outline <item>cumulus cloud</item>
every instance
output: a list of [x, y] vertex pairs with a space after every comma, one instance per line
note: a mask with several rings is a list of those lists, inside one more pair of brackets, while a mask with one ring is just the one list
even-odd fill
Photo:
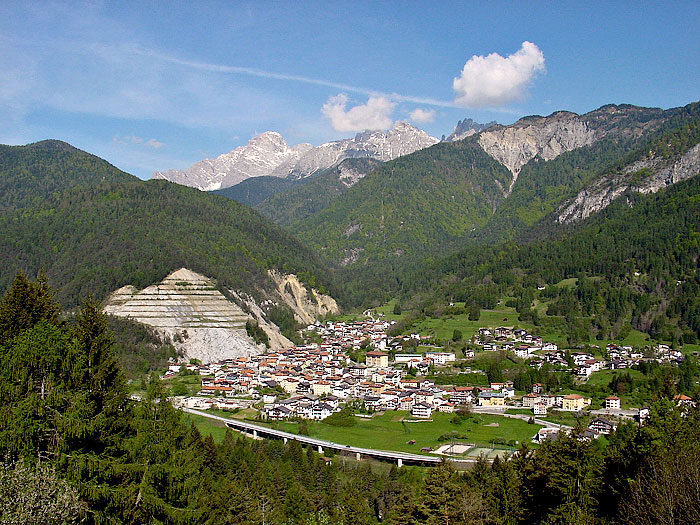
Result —
[[159, 149], [165, 145], [165, 143], [161, 142], [154, 138], [149, 139], [145, 139], [134, 135], [129, 135], [125, 136], [116, 136], [111, 140], [115, 143], [123, 145], [142, 145], [151, 148], [155, 149]]
[[436, 112], [435, 110], [428, 110], [420, 108], [417, 108], [409, 114], [411, 120], [417, 123], [430, 123], [435, 120]]
[[517, 52], [504, 58], [495, 52], [487, 56], [474, 56], [466, 62], [460, 76], [454, 79], [453, 88], [456, 94], [455, 103], [464, 107], [503, 106], [522, 97], [533, 79], [537, 74], [545, 70], [543, 52], [533, 43], [525, 41]]
[[370, 96], [366, 104], [357, 105], [347, 110], [348, 96], [342, 93], [338, 95], [330, 97], [321, 110], [322, 114], [330, 121], [334, 130], [341, 132], [358, 132], [368, 130], [381, 130], [389, 128], [392, 124], [392, 114], [396, 104], [384, 96]]

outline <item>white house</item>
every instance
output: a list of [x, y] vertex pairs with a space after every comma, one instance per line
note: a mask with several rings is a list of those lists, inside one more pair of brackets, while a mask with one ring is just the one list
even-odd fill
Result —
[[431, 416], [432, 410], [432, 406], [425, 403], [417, 403], [412, 406], [411, 413], [414, 417], [428, 418]]

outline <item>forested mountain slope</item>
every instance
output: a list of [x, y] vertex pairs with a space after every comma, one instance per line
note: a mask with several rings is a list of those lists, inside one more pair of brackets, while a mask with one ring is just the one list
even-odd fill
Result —
[[325, 208], [290, 227], [293, 233], [319, 250], [336, 264], [365, 263], [385, 258], [421, 256], [451, 239], [466, 236], [470, 231], [483, 225], [504, 198], [502, 188], [511, 179], [508, 170], [485, 153], [473, 139], [454, 143], [442, 143], [380, 166], [350, 189], [331, 201]]
[[[60, 148], [48, 147], [37, 150], [36, 145], [13, 148], [13, 155], [4, 157], [1, 202], [14, 202], [17, 209], [5, 207], [0, 214], [0, 264], [3, 269], [0, 278], [0, 288], [4, 289], [19, 269], [33, 276], [43, 266], [49, 279], [58, 289], [58, 297], [65, 306], [74, 305], [89, 292], [101, 298], [119, 287], [130, 284], [141, 288], [158, 281], [177, 268], [186, 267], [216, 279], [220, 285], [256, 295], [263, 290], [276, 288], [267, 272], [271, 269], [297, 274], [305, 284], [328, 289], [330, 281], [319, 260], [291, 236], [249, 208], [228, 199], [164, 181], [143, 181], [120, 172], [105, 162], [62, 143]], [[32, 163], [14, 161], [36, 155], [40, 157]], [[51, 192], [46, 190], [46, 179], [52, 180]]]
[[64, 142], [53, 140], [47, 140], [23, 146], [14, 146], [0, 145], [0, 208], [0, 212], [4, 213], [37, 203], [56, 192], [62, 192], [75, 187], [86, 187], [105, 182], [121, 182], [136, 181], [136, 177], [123, 172], [100, 158], [80, 150]]
[[375, 168], [381, 165], [381, 161], [370, 158], [349, 158], [332, 167], [324, 170], [307, 178], [298, 180], [297, 184], [285, 190], [270, 196], [255, 206], [261, 213], [282, 227], [293, 230], [308, 217], [323, 209], [337, 196], [345, 192]]
[[220, 195], [251, 207], [255, 207], [266, 199], [281, 192], [286, 192], [304, 183], [307, 179], [290, 179], [273, 176], [261, 176], [246, 179], [233, 186], [213, 191], [214, 194]]
[[[398, 289], [406, 289], [405, 275], [452, 252], [469, 247], [480, 251], [481, 246], [551, 235], [559, 229], [556, 212], [585, 188], [604, 176], [629, 177], [630, 166], [653, 150], [665, 158], [635, 176], [644, 178], [644, 173], [674, 183], [690, 177], [694, 164], [681, 156], [691, 155], [698, 138], [695, 131], [700, 114], [700, 104], [694, 103], [682, 108], [665, 109], [609, 105], [581, 116], [566, 112], [557, 112], [547, 117], [526, 117], [510, 126], [495, 126], [456, 143], [443, 143], [382, 165], [317, 211], [288, 222], [284, 215], [277, 217], [268, 211], [268, 215], [321, 253], [340, 269], [348, 284], [354, 303], [384, 299]], [[665, 166], [679, 161], [684, 167], [683, 176], [653, 175]], [[264, 209], [272, 200], [260, 204]]]
[[[545, 323], [547, 319], [532, 309], [536, 296], [553, 303], [546, 314], [564, 316], [569, 333], [598, 334], [602, 337], [616, 336], [630, 326], [667, 340], [681, 339], [694, 343], [700, 335], [700, 277], [698, 270], [700, 251], [700, 177], [697, 176], [651, 195], [629, 191], [599, 214], [581, 223], [560, 227], [547, 239], [534, 240], [523, 244], [507, 243], [464, 250], [423, 268], [404, 281], [405, 289], [429, 291], [439, 302], [446, 300], [463, 300], [476, 303], [480, 308], [490, 308], [504, 295], [514, 296], [513, 305], [521, 312], [521, 318]], [[550, 286], [567, 278], [578, 278], [572, 288], [559, 288]], [[548, 286], [541, 294], [536, 288]]]

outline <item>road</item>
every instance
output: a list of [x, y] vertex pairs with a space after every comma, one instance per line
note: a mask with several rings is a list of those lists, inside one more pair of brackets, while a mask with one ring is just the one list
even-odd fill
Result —
[[[319, 453], [323, 453], [324, 448], [353, 454], [359, 459], [363, 456], [367, 456], [380, 459], [395, 461], [400, 467], [404, 463], [431, 465], [439, 464], [443, 458], [434, 456], [356, 447], [286, 432], [240, 420], [230, 419], [194, 409], [181, 408], [185, 412], [224, 422], [227, 427], [250, 434], [254, 437], [270, 437], [285, 440], [294, 440], [304, 444], [311, 445], [318, 448]], [[459, 463], [473, 463], [476, 459], [464, 459], [444, 458]]]

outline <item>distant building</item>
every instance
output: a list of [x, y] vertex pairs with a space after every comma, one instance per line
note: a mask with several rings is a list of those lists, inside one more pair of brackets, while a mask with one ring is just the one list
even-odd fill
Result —
[[533, 411], [534, 415], [546, 415], [547, 413], [547, 405], [542, 402], [538, 402], [533, 405]]
[[587, 406], [589, 406], [591, 401], [590, 398], [585, 398], [577, 394], [571, 394], [563, 397], [562, 402], [562, 410], [569, 411], [576, 411], [581, 410]]
[[425, 403], [418, 403], [414, 404], [411, 410], [411, 414], [415, 417], [428, 418], [431, 416], [432, 410], [432, 406]]
[[605, 408], [609, 410], [618, 410], [621, 408], [620, 399], [619, 397], [614, 396], [610, 396], [605, 399]]
[[535, 404], [540, 402], [541, 400], [540, 396], [538, 394], [530, 393], [532, 394], [527, 394], [523, 396], [523, 407], [528, 408], [533, 408]]
[[588, 425], [588, 429], [600, 434], [610, 435], [616, 428], [616, 425], [604, 419], [600, 418], [596, 418]]
[[369, 367], [385, 368], [388, 367], [388, 354], [384, 352], [378, 351], [371, 351], [366, 353], [366, 365]]
[[674, 402], [675, 400], [677, 406], [681, 407], [682, 406], [694, 407], [695, 406], [695, 402], [694, 401], [691, 397], [681, 394], [674, 396]]

